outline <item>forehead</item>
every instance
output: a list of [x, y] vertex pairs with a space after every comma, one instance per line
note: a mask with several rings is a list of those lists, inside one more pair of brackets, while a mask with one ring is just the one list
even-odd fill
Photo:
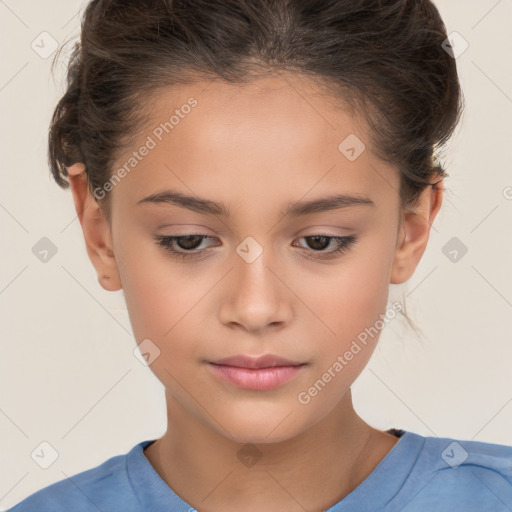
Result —
[[[133, 151], [145, 145], [152, 147], [138, 161], [122, 184], [114, 189], [114, 196], [125, 190], [125, 197], [130, 196], [133, 204], [145, 196], [167, 187], [202, 196], [213, 197], [230, 205], [233, 194], [239, 192], [241, 202], [249, 196], [270, 199], [278, 193], [280, 197], [300, 198], [309, 190], [324, 195], [334, 187], [343, 192], [354, 192], [367, 195], [381, 180], [387, 181], [387, 186], [397, 178], [391, 167], [373, 156], [364, 117], [355, 115], [339, 101], [335, 102], [316, 82], [301, 76], [288, 75], [256, 80], [247, 84], [233, 84], [220, 80], [187, 84], [160, 89], [145, 105], [147, 119], [135, 145], [117, 159], [115, 165], [121, 167]], [[365, 150], [354, 160], [348, 159], [340, 148], [345, 140], [358, 141], [356, 151]]]
[[[284, 150], [283, 143], [309, 142], [308, 147], [335, 142], [344, 132], [357, 134], [366, 139], [366, 128], [363, 117], [354, 115], [340, 98], [334, 98], [317, 82], [303, 76], [282, 75], [278, 77], [263, 78], [244, 84], [234, 84], [221, 80], [180, 85], [159, 90], [148, 104], [148, 124], [145, 131], [169, 119], [175, 110], [178, 115], [177, 123], [171, 131], [177, 144], [184, 141], [191, 144], [223, 143], [228, 139], [236, 138], [240, 143], [249, 138], [254, 146], [258, 141], [251, 134], [258, 135], [267, 145], [271, 142], [274, 155], [276, 146]], [[191, 110], [186, 106], [193, 101], [195, 105]]]

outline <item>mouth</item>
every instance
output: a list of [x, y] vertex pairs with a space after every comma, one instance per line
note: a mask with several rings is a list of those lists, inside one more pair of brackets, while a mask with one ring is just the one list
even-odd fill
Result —
[[258, 369], [280, 367], [299, 366], [305, 363], [284, 358], [270, 354], [259, 356], [240, 355], [228, 357], [210, 362], [212, 364], [222, 365], [241, 368]]
[[255, 357], [240, 355], [208, 362], [209, 367], [215, 376], [236, 386], [245, 389], [260, 390], [260, 391], [273, 389], [282, 385], [304, 370], [307, 364], [287, 359], [272, 355], [267, 355]]

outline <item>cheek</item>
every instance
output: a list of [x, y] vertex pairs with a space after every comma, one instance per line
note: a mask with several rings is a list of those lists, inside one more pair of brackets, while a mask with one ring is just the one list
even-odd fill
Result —
[[131, 249], [130, 244], [136, 245], [135, 237], [127, 237], [118, 243], [117, 252], [118, 266], [123, 288], [123, 292], [135, 338], [138, 344], [144, 339], [166, 340], [166, 333], [170, 337], [174, 327], [193, 304], [193, 299], [197, 300], [197, 295], [190, 282], [180, 277], [178, 273], [173, 273], [173, 266], [166, 260], [165, 255], [159, 254], [159, 248], [151, 248], [151, 243], [145, 242], [145, 249], [142, 253]]
[[346, 264], [338, 267], [339, 271], [331, 273], [328, 279], [319, 280], [317, 275], [316, 284], [302, 282], [302, 291], [297, 294], [301, 297], [307, 297], [305, 302], [309, 309], [316, 314], [311, 328], [318, 334], [312, 333], [312, 339], [321, 339], [321, 349], [317, 351], [318, 360], [322, 368], [329, 368], [334, 364], [338, 357], [346, 354], [343, 371], [337, 374], [346, 376], [336, 380], [340, 382], [350, 375], [350, 380], [360, 373], [368, 361], [376, 345], [383, 326], [382, 319], [386, 312], [389, 290], [389, 272], [392, 254], [389, 249], [383, 251], [384, 243], [378, 251], [377, 243], [372, 250], [358, 252], [357, 258], [346, 259]]
[[138, 345], [148, 338], [158, 348], [151, 348], [158, 356], [150, 363], [150, 369], [165, 387], [180, 392], [180, 385], [190, 390], [190, 366], [201, 360], [201, 355], [196, 344], [190, 342], [194, 337], [194, 312], [194, 307], [205, 291], [196, 289], [189, 281], [168, 275], [169, 267], [157, 265], [148, 266], [148, 270], [141, 271], [143, 261], [139, 261], [127, 279], [124, 294], [135, 339]]
[[134, 269], [126, 280], [124, 291], [127, 306], [134, 331], [137, 337], [153, 337], [160, 340], [164, 343], [176, 336], [182, 325], [186, 325], [190, 318], [189, 315], [194, 315], [194, 309], [205, 292], [204, 284], [178, 275], [173, 275], [169, 273], [172, 269], [168, 266], [160, 266], [155, 264], [146, 270], [139, 268]]
[[123, 285], [124, 295], [135, 339], [138, 344], [148, 338], [157, 346], [160, 353], [151, 365], [151, 369], [159, 379], [169, 385], [173, 382], [172, 375], [183, 383], [191, 365], [204, 360], [205, 354], [200, 342], [205, 336], [204, 327], [205, 307], [218, 279], [217, 272], [201, 272], [192, 270], [193, 266], [170, 261], [165, 254], [161, 254], [159, 249], [148, 248], [144, 255], [132, 256], [129, 251], [124, 253], [120, 267]]
[[389, 291], [389, 258], [363, 257], [358, 256], [345, 265], [339, 265], [339, 271], [331, 272], [328, 278], [319, 280], [317, 275], [314, 282], [308, 283], [307, 275], [300, 286], [303, 286], [300, 296], [307, 298], [303, 301], [320, 319], [327, 334], [335, 334], [338, 339], [346, 339], [346, 335], [354, 335], [353, 329], [359, 328], [363, 329], [376, 321], [381, 313], [385, 310]]

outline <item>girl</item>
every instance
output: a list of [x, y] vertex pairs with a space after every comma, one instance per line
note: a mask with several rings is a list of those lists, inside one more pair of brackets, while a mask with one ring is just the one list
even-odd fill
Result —
[[88, 251], [103, 289], [123, 291], [141, 357], [165, 387], [169, 428], [161, 438], [138, 443], [128, 453], [38, 491], [13, 508], [13, 512], [46, 511], [202, 511], [210, 512], [259, 511], [512, 511], [512, 446], [430, 437], [394, 428], [384, 431], [373, 428], [355, 413], [350, 388], [374, 352], [382, 327], [404, 307], [399, 303], [388, 304], [389, 284], [405, 283], [413, 274], [425, 250], [433, 222], [442, 204], [444, 171], [434, 152], [450, 138], [463, 108], [455, 60], [446, 49], [447, 30], [430, 0], [133, 0], [93, 0], [85, 10], [80, 44], [75, 47], [68, 67], [68, 89], [56, 107], [50, 128], [49, 151], [52, 172], [59, 186], [70, 186]]

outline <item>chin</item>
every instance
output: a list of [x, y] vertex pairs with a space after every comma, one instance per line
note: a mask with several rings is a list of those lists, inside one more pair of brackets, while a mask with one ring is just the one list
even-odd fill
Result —
[[[223, 425], [229, 425], [229, 439], [235, 442], [243, 444], [273, 444], [287, 441], [300, 434], [306, 429], [306, 425], [301, 425], [296, 421], [299, 419], [295, 413], [288, 409], [281, 409], [277, 412], [267, 412], [267, 414], [262, 414], [262, 410], [252, 413], [246, 409], [238, 413], [234, 412], [225, 416], [221, 423]], [[225, 436], [226, 432], [220, 431]]]

